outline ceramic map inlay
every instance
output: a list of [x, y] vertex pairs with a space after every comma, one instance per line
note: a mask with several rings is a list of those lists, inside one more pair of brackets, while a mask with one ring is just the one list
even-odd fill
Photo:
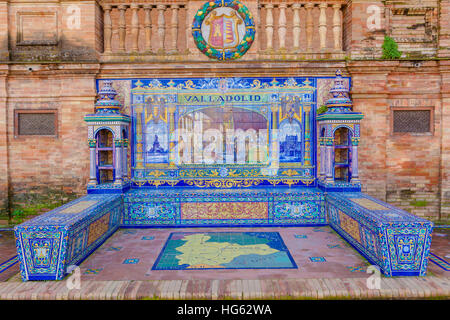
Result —
[[157, 270], [211, 269], [260, 269], [283, 268], [297, 268], [297, 267], [288, 250], [278, 232], [214, 232], [200, 233], [178, 232], [170, 235], [165, 246], [152, 269]]

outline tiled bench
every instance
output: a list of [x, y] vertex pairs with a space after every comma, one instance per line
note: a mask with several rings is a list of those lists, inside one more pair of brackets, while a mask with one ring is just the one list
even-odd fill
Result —
[[328, 221], [331, 227], [343, 237], [355, 248], [373, 264], [378, 265], [383, 273], [387, 276], [425, 276], [426, 272], [431, 241], [432, 222], [422, 219], [374, 198], [362, 193], [343, 193], [331, 192], [326, 195]]
[[76, 200], [15, 227], [16, 243], [20, 261], [22, 280], [60, 280], [66, 275], [68, 266], [79, 264], [120, 227], [255, 226], [315, 226], [328, 224], [373, 264], [378, 265], [383, 273], [388, 276], [414, 276], [426, 274], [431, 239], [432, 223], [362, 193], [353, 193], [331, 192], [325, 195], [322, 191], [314, 188], [279, 188], [231, 189], [198, 189], [184, 188], [131, 190], [122, 195], [89, 195]]
[[61, 280], [66, 274], [68, 266], [78, 264], [83, 260], [113, 233], [118, 229], [123, 209], [122, 195], [87, 195], [15, 227], [16, 244], [20, 261], [22, 280]]
[[313, 226], [326, 224], [325, 199], [323, 192], [314, 188], [285, 188], [279, 187], [269, 188], [239, 189], [195, 189], [191, 188], [149, 189], [131, 190], [124, 194], [124, 214], [122, 226], [237, 226], [272, 226], [281, 225]]

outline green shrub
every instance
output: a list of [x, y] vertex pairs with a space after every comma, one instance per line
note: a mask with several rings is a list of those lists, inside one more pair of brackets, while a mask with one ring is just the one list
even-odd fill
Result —
[[323, 105], [317, 109], [317, 114], [321, 114], [327, 112], [328, 108], [327, 106]]
[[12, 214], [14, 220], [18, 223], [22, 223], [24, 218], [25, 214], [24, 210], [20, 208], [16, 209], [15, 209]]
[[398, 50], [398, 45], [393, 39], [388, 36], [385, 36], [383, 45], [382, 46], [383, 54], [382, 59], [399, 59], [403, 53]]
[[415, 200], [410, 202], [410, 205], [416, 207], [426, 207], [428, 204], [429, 203], [425, 200]]

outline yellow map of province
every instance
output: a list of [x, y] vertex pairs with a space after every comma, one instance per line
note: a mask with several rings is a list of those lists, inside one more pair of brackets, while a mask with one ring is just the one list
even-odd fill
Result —
[[182, 252], [182, 254], [175, 257], [179, 260], [179, 265], [188, 264], [190, 268], [224, 268], [221, 264], [228, 263], [238, 256], [251, 254], [266, 255], [279, 252], [279, 250], [274, 249], [265, 244], [246, 245], [242, 245], [225, 242], [207, 242], [211, 237], [204, 234], [194, 234], [183, 237], [183, 240], [187, 240], [187, 242], [175, 250]]

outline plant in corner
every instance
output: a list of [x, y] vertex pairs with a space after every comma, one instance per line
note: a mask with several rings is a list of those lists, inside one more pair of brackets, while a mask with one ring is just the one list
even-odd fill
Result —
[[24, 209], [19, 208], [17, 209], [15, 209], [12, 214], [13, 218], [17, 224], [23, 223], [25, 214], [23, 210]]
[[403, 53], [398, 50], [398, 45], [395, 41], [395, 40], [388, 36], [385, 36], [384, 41], [382, 48], [383, 52], [382, 59], [399, 59]]
[[328, 108], [326, 105], [323, 105], [317, 109], [317, 114], [321, 114], [327, 112]]

